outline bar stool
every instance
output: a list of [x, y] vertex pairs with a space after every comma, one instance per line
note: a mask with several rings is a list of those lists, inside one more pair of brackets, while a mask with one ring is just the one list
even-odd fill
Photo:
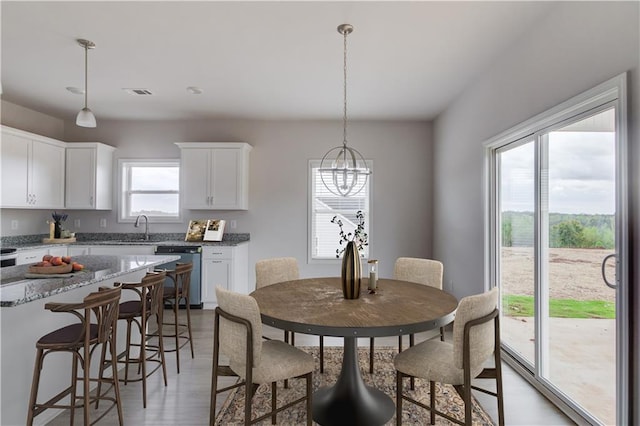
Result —
[[[167, 375], [163, 342], [162, 323], [163, 307], [162, 303], [163, 287], [166, 276], [165, 272], [150, 272], [138, 283], [115, 283], [121, 285], [123, 290], [129, 290], [134, 292], [138, 295], [138, 299], [124, 302], [120, 304], [118, 319], [127, 320], [127, 334], [124, 361], [120, 358], [117, 362], [125, 364], [125, 378], [120, 380], [126, 385], [130, 382], [142, 381], [143, 397], [143, 407], [146, 408], [146, 397], [147, 391], [146, 378], [162, 367], [164, 385], [167, 386]], [[129, 379], [129, 364], [137, 364], [140, 377]], [[140, 342], [132, 342], [131, 327], [135, 323], [140, 333]], [[147, 333], [148, 322], [153, 316], [157, 325], [157, 332], [153, 334]], [[139, 347], [138, 357], [131, 357], [131, 347]], [[158, 345], [150, 344], [149, 338], [153, 335], [158, 336]], [[159, 364], [147, 373], [147, 362], [154, 362]]]
[[[190, 343], [191, 355], [194, 359], [194, 352], [192, 336], [189, 293], [193, 263], [176, 263], [175, 269], [165, 271], [167, 276], [174, 284], [164, 287], [163, 302], [171, 304], [174, 315], [174, 323], [169, 323], [165, 322], [164, 325], [169, 325], [174, 326], [174, 334], [163, 334], [167, 338], [175, 338], [175, 349], [165, 349], [165, 352], [176, 352], [177, 373], [180, 374], [180, 365], [179, 350], [188, 343]], [[185, 300], [186, 316], [187, 323], [180, 323], [178, 312], [181, 300]], [[184, 335], [185, 331], [188, 335]], [[182, 343], [179, 342], [182, 338]]]
[[[66, 312], [74, 315], [81, 321], [53, 331], [40, 338], [36, 344], [37, 351], [27, 419], [27, 425], [32, 426], [34, 418], [49, 408], [70, 409], [71, 424], [73, 424], [76, 408], [83, 407], [85, 425], [90, 425], [90, 404], [96, 402], [96, 409], [100, 400], [108, 400], [113, 403], [96, 421], [101, 418], [114, 407], [117, 407], [119, 425], [123, 424], [122, 408], [119, 390], [116, 359], [116, 335], [121, 287], [100, 288], [98, 292], [91, 293], [85, 297], [82, 303], [46, 303], [45, 309], [55, 312]], [[37, 396], [41, 372], [45, 358], [49, 353], [69, 352], [73, 355], [71, 385], [46, 402], [37, 404]], [[101, 346], [100, 367], [100, 375], [98, 379], [90, 379], [91, 358], [97, 346]], [[90, 397], [89, 386], [91, 381], [98, 381], [98, 390], [95, 396]], [[77, 381], [82, 381], [83, 396], [77, 397]], [[58, 404], [66, 395], [70, 395], [69, 405]], [[103, 382], [111, 385], [102, 395], [100, 387]], [[107, 368], [111, 369], [112, 377], [104, 377], [102, 373]], [[109, 347], [111, 359], [106, 361], [107, 343]], [[83, 374], [78, 377], [78, 363], [83, 368]], [[114, 397], [107, 395], [113, 387]], [[82, 404], [77, 404], [80, 398]], [[92, 316], [96, 321], [92, 323]]]

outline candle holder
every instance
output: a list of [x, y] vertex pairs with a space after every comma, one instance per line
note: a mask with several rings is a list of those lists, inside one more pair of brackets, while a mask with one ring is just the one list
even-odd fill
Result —
[[378, 260], [372, 259], [368, 261], [369, 273], [369, 282], [368, 289], [370, 294], [376, 293], [377, 286], [378, 266]]

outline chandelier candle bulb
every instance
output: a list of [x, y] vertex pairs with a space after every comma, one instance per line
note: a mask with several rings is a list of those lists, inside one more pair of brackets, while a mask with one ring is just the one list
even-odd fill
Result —
[[377, 287], [377, 278], [378, 260], [372, 259], [368, 261], [369, 269], [369, 284], [368, 288], [371, 292], [375, 292]]

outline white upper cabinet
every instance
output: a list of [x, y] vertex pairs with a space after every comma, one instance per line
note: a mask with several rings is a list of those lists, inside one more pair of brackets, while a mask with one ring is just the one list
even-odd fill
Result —
[[66, 151], [66, 183], [65, 206], [69, 209], [81, 209], [108, 210], [112, 209], [113, 191], [112, 177], [113, 173], [113, 153], [116, 148], [100, 143], [84, 142], [82, 143], [68, 143]]
[[175, 144], [181, 149], [181, 187], [182, 207], [188, 209], [219, 210], [248, 210], [249, 153], [252, 148], [248, 143], [206, 143], [184, 142]]
[[0, 208], [19, 208], [60, 209], [64, 208], [65, 176], [65, 143], [60, 141], [11, 128], [2, 125], [2, 135], [0, 148], [1, 170], [1, 189]]

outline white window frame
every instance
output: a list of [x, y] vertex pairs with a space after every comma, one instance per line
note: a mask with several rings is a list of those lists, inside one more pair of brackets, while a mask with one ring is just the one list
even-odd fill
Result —
[[139, 194], [143, 193], [150, 194], [178, 194], [179, 199], [178, 202], [179, 207], [177, 216], [168, 217], [166, 216], [148, 216], [149, 221], [156, 223], [178, 223], [182, 222], [182, 213], [179, 190], [143, 191], [131, 191], [129, 188], [129, 182], [127, 178], [130, 168], [135, 166], [160, 167], [178, 167], [178, 172], [180, 167], [180, 159], [118, 159], [118, 186], [119, 190], [118, 203], [118, 223], [134, 223], [137, 217], [130, 215], [130, 196], [134, 193]]
[[[617, 328], [616, 343], [617, 371], [616, 420], [618, 424], [628, 424], [629, 384], [630, 361], [629, 356], [629, 274], [629, 249], [628, 245], [629, 227], [628, 183], [627, 112], [627, 73], [623, 73], [605, 82], [519, 124], [484, 142], [484, 230], [485, 252], [484, 260], [485, 270], [484, 280], [486, 289], [496, 286], [499, 278], [497, 240], [500, 224], [498, 219], [497, 196], [498, 192], [497, 183], [495, 153], [502, 147], [527, 137], [531, 138], [567, 120], [586, 113], [590, 114], [613, 105], [616, 110], [616, 165], [617, 169], [616, 208], [616, 249], [617, 261], [616, 276], [618, 296], [616, 302], [616, 314]], [[537, 379], [540, 373], [531, 374], [528, 370], [522, 376], [531, 378], [530, 383], [556, 404], [564, 404], [579, 412], [563, 395], [558, 395], [541, 384]], [[538, 315], [536, 326], [538, 330], [545, 326]], [[525, 370], [520, 363], [512, 362], [518, 372]], [[538, 301], [535, 309], [540, 310], [540, 297], [535, 297]], [[584, 420], [580, 417], [573, 420], [579, 421]], [[536, 369], [540, 365], [536, 360]]]
[[[314, 217], [316, 213], [314, 209], [315, 188], [314, 169], [318, 169], [321, 163], [321, 159], [311, 159], [308, 163], [308, 253], [307, 262], [310, 264], [339, 264], [342, 260], [334, 255], [329, 258], [314, 256], [314, 243], [315, 239], [314, 226]], [[366, 186], [362, 191], [368, 191], [365, 198], [365, 208], [354, 210], [343, 210], [355, 214], [358, 210], [362, 210], [365, 217], [365, 231], [368, 235], [368, 245], [361, 255], [366, 259], [371, 254], [371, 235], [372, 223], [371, 200], [373, 192], [373, 183], [370, 174]], [[365, 160], [370, 170], [373, 171], [373, 160]], [[338, 241], [336, 238], [336, 248], [339, 248]], [[334, 225], [337, 231], [339, 225]], [[328, 209], [330, 210], [339, 213], [339, 211]]]

